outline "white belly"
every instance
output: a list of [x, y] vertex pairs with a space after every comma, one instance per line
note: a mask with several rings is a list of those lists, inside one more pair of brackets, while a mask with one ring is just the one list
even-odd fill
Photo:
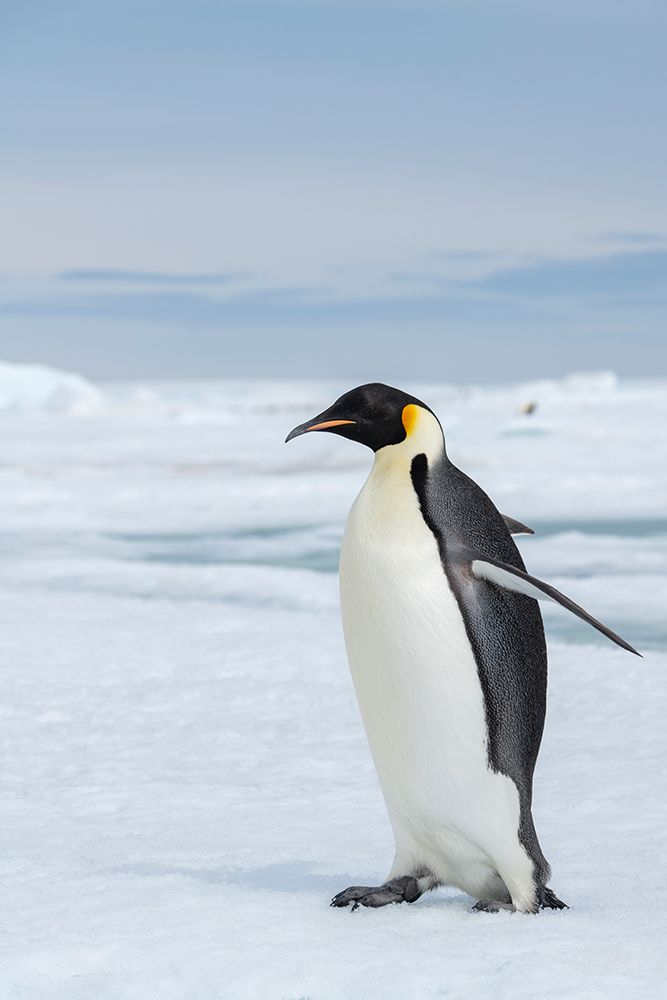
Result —
[[442, 881], [481, 895], [494, 872], [506, 867], [505, 855], [527, 862], [527, 892], [532, 892], [532, 864], [518, 843], [519, 799], [514, 782], [488, 768], [484, 701], [476, 665], [459, 607], [442, 567], [435, 538], [423, 520], [412, 483], [399, 469], [383, 474], [372, 473], [350, 512], [341, 551], [340, 574], [342, 615], [348, 659], [364, 724], [397, 842], [397, 856], [392, 875], [405, 874], [406, 866], [427, 867]]

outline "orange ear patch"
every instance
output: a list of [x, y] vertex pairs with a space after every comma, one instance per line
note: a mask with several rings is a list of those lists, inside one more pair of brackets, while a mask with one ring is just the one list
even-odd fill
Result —
[[402, 411], [402, 422], [407, 434], [410, 435], [413, 431], [419, 418], [420, 407], [414, 404], [407, 404]]

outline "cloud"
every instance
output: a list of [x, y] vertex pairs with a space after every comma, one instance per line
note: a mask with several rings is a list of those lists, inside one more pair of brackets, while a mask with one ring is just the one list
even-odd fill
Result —
[[57, 276], [59, 280], [71, 282], [85, 282], [175, 286], [204, 286], [227, 285], [238, 279], [248, 277], [247, 273], [226, 272], [218, 273], [183, 273], [113, 269], [77, 269], [60, 272]]
[[502, 301], [478, 292], [442, 292], [397, 296], [353, 298], [330, 295], [325, 288], [320, 295], [312, 290], [289, 288], [283, 296], [278, 289], [262, 289], [222, 298], [192, 291], [93, 293], [44, 296], [0, 303], [0, 315], [51, 318], [92, 318], [104, 320], [131, 321], [188, 328], [245, 329], [249, 328], [282, 329], [288, 326], [316, 330], [330, 326], [347, 327], [374, 325], [408, 328], [441, 323], [446, 320], [487, 323], [517, 322], [531, 314], [536, 318], [534, 305], [513, 300]]
[[390, 381], [429, 376], [466, 380], [532, 377], [603, 365], [628, 375], [665, 373], [664, 316], [667, 299], [667, 250], [640, 250], [581, 259], [544, 260], [504, 267], [475, 280], [430, 273], [423, 286], [392, 283], [388, 268], [383, 286], [356, 295], [319, 284], [268, 284], [258, 287], [198, 287], [181, 282], [150, 285], [110, 280], [105, 284], [89, 279], [1, 289], [0, 317], [12, 320], [0, 324], [0, 354], [15, 360], [32, 359], [81, 371], [96, 378], [193, 377], [222, 375], [339, 376]]
[[428, 255], [434, 259], [439, 259], [460, 262], [458, 261], [466, 262], [470, 261], [474, 262], [492, 259], [496, 255], [486, 251], [476, 250], [446, 250], [442, 251], [434, 251]]
[[[233, 279], [228, 275], [127, 271], [68, 271], [61, 277], [75, 286], [63, 294], [56, 285], [54, 290], [0, 303], [0, 314], [17, 316], [90, 318], [206, 329], [283, 329], [287, 326], [317, 330], [326, 327], [381, 326], [410, 329], [453, 321], [462, 326], [538, 323], [549, 319], [555, 309], [604, 311], [604, 306], [638, 308], [667, 302], [667, 250], [648, 250], [585, 258], [549, 259], [495, 271], [481, 278], [453, 278], [432, 273], [410, 274], [411, 283], [388, 272], [384, 291], [351, 296], [326, 285], [276, 285], [235, 290], [226, 287], [224, 295], [216, 294], [216, 284], [227, 286]], [[76, 289], [76, 283], [108, 283], [109, 288]]]
[[616, 244], [631, 244], [640, 245], [663, 244], [667, 241], [667, 235], [656, 231], [635, 231], [613, 230], [599, 234], [598, 239], [604, 242]]
[[657, 294], [667, 294], [667, 249], [605, 255], [596, 257], [541, 261], [530, 265], [497, 271], [484, 278], [464, 283], [467, 288], [504, 295], [531, 298], [563, 298], [600, 297], [608, 301], [616, 301], [627, 297], [636, 301], [638, 296], [645, 295], [652, 299]]

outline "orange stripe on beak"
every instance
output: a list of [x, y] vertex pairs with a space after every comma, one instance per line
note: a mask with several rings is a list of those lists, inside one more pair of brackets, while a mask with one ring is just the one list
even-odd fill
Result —
[[356, 423], [353, 420], [341, 419], [331, 420], [322, 422], [311, 426], [307, 428], [307, 431], [325, 430], [337, 426]]

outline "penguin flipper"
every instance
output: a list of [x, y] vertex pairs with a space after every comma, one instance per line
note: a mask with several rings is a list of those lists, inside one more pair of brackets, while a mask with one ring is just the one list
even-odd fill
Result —
[[468, 553], [469, 566], [474, 577], [515, 592], [521, 593], [537, 600], [551, 600], [559, 604], [595, 628], [616, 644], [638, 656], [642, 655], [622, 638], [557, 589], [518, 568], [491, 557]]
[[502, 518], [507, 528], [511, 535], [527, 534], [530, 535], [534, 534], [534, 530], [530, 528], [521, 522], [507, 515], [501, 515]]

